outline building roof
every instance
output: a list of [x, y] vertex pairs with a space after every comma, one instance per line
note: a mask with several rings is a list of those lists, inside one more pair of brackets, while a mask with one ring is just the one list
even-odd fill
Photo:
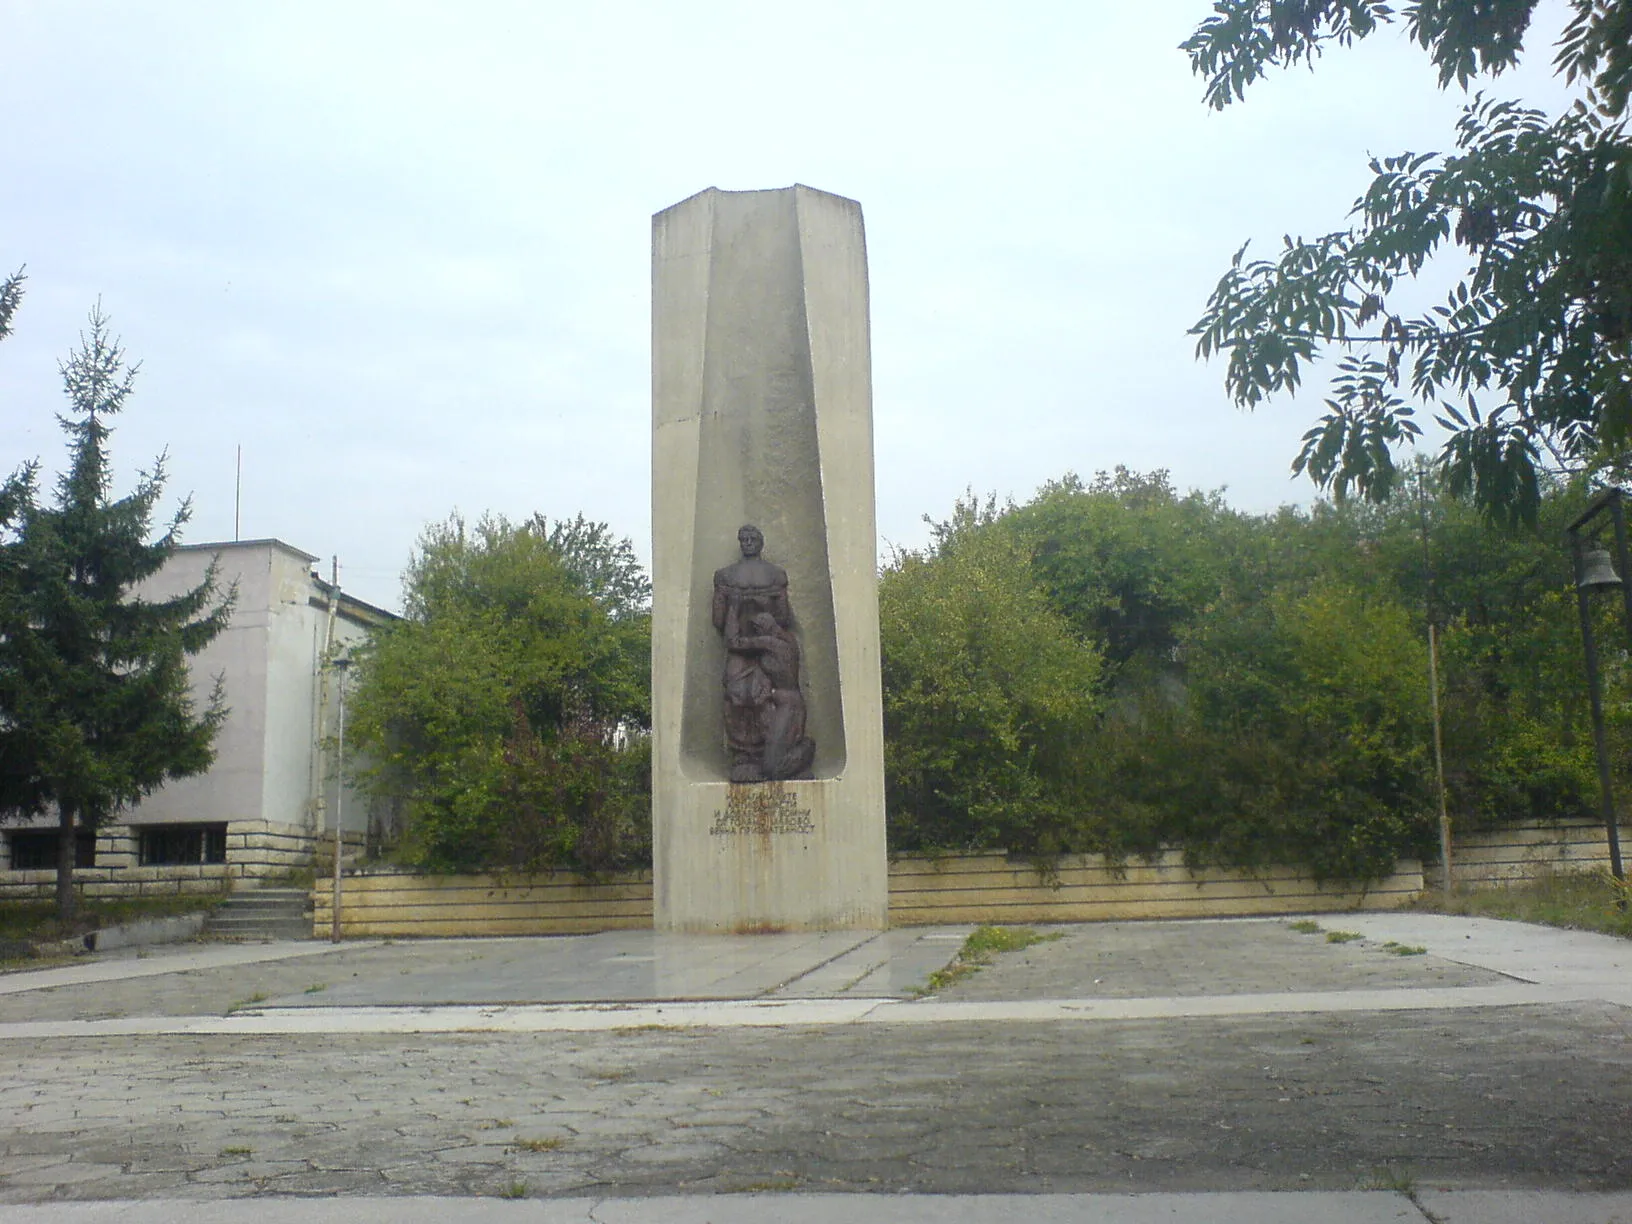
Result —
[[[276, 548], [296, 557], [309, 566], [318, 560], [317, 556], [303, 551], [275, 537], [244, 540], [208, 542], [177, 545], [177, 551], [196, 551], [221, 552], [236, 549], [259, 548]], [[397, 614], [369, 603], [340, 590], [338, 613], [365, 624], [376, 625], [400, 619]], [[335, 588], [313, 569], [308, 575], [317, 592], [310, 602], [324, 607]]]

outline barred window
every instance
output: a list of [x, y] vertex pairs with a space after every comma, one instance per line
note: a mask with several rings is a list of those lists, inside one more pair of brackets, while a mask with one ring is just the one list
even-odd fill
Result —
[[226, 824], [166, 825], [146, 826], [139, 829], [139, 861], [142, 866], [217, 864], [226, 863]]
[[[60, 831], [49, 829], [45, 830], [19, 830], [9, 833], [10, 867], [14, 870], [56, 870]], [[96, 834], [89, 830], [76, 830], [75, 847], [75, 868], [95, 867]]]

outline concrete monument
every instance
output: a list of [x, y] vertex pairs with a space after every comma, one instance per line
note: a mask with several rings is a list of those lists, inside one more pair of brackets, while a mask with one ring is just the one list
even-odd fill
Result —
[[887, 921], [867, 278], [861, 208], [851, 200], [797, 186], [780, 191], [702, 192], [653, 218], [653, 527], [654, 909], [659, 930], [748, 931], [883, 928]]

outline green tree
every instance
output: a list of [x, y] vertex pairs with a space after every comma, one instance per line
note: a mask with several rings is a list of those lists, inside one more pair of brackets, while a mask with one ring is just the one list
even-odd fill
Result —
[[649, 615], [652, 590], [650, 581], [634, 552], [630, 540], [616, 538], [607, 524], [590, 520], [580, 513], [570, 520], [558, 520], [552, 525], [539, 513], [528, 522], [532, 532], [544, 537], [585, 592], [614, 620], [627, 621]]
[[961, 501], [950, 520], [937, 526], [930, 551], [897, 554], [880, 579], [880, 602], [887, 782], [892, 844], [898, 849], [999, 849], [1047, 857], [1069, 850], [1090, 849], [1081, 833], [1080, 773], [1097, 706], [1100, 654], [1076, 636], [1033, 579], [1029, 555], [1010, 532], [992, 529], [997, 509]]
[[1278, 591], [1249, 605], [1224, 608], [1197, 626], [1186, 642], [1190, 702], [1185, 710], [1189, 751], [1207, 762], [1193, 773], [1188, 794], [1170, 811], [1191, 856], [1245, 865], [1292, 861], [1308, 863], [1319, 876], [1365, 878], [1389, 874], [1397, 858], [1420, 848], [1430, 826], [1426, 652], [1409, 609], [1337, 582], [1316, 580], [1307, 592]]
[[445, 869], [508, 866], [544, 871], [566, 861], [597, 871], [638, 862], [649, 846], [648, 749], [640, 730], [649, 724], [649, 617], [642, 605], [642, 578], [627, 541], [616, 541], [603, 525], [578, 520], [552, 531], [541, 516], [517, 526], [500, 517], [485, 517], [470, 527], [457, 515], [424, 531], [405, 575], [405, 618], [379, 631], [363, 654], [353, 720], [357, 749], [372, 760], [371, 784], [406, 799], [410, 856], [426, 865]]
[[[142, 598], [138, 584], [158, 573], [175, 549], [190, 509], [185, 501], [156, 540], [150, 539], [154, 512], [166, 482], [162, 455], [126, 497], [113, 497], [107, 419], [123, 409], [135, 376], [100, 310], [94, 310], [81, 347], [61, 367], [71, 412], [58, 418], [69, 438], [69, 459], [52, 506], [38, 504], [35, 464], [27, 465], [9, 480], [0, 506], [0, 730], [0, 815], [28, 819], [56, 811], [60, 831], [56, 899], [63, 920], [75, 912], [73, 876], [77, 830], [95, 828], [171, 779], [200, 773], [213, 762], [213, 738], [226, 713], [220, 681], [204, 710], [195, 709], [186, 662], [226, 627], [232, 597], [217, 598], [214, 566], [200, 586], [167, 600]], [[7, 317], [16, 304], [15, 277], [0, 294], [0, 308]]]
[[1228, 513], [1218, 496], [1178, 495], [1164, 470], [1145, 475], [1118, 466], [1112, 473], [1101, 472], [1087, 485], [1072, 473], [1044, 485], [1032, 500], [1012, 510], [1001, 520], [1029, 552], [1032, 570], [1056, 611], [1070, 622], [1080, 637], [1101, 647], [1113, 680], [1168, 667], [1181, 630], [1217, 598], [1227, 557]]
[[[1625, 127], [1632, 82], [1632, 0], [1571, 0], [1573, 17], [1556, 47], [1556, 70], [1580, 88], [1581, 100], [1562, 116], [1476, 94], [1463, 112], [1449, 153], [1406, 153], [1371, 161], [1372, 181], [1353, 209], [1351, 225], [1311, 239], [1289, 239], [1275, 259], [1249, 259], [1243, 245], [1194, 328], [1200, 355], [1227, 354], [1226, 387], [1243, 408], [1299, 386], [1308, 367], [1334, 348], [1341, 355], [1325, 414], [1306, 435], [1293, 467], [1334, 492], [1384, 500], [1400, 481], [1393, 450], [1420, 437], [1419, 411], [1428, 410], [1450, 434], [1437, 460], [1450, 488], [1503, 520], [1534, 520], [1541, 498], [1540, 470], [1627, 469], [1632, 459], [1632, 142]], [[1381, 0], [1216, 0], [1213, 15], [1183, 44], [1214, 108], [1226, 107], [1271, 68], [1314, 62], [1327, 48], [1365, 38], [1401, 16]], [[1427, 51], [1442, 87], [1470, 85], [1514, 66], [1530, 34], [1536, 1], [1419, 0], [1402, 11], [1409, 35]], [[1399, 306], [1399, 292], [1438, 255], [1467, 260], [1467, 268], [1440, 306], [1412, 315]]]

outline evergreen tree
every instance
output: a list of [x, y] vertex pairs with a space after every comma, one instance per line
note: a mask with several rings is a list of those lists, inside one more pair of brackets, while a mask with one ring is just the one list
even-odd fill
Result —
[[29, 818], [56, 811], [60, 827], [56, 898], [64, 920], [75, 911], [73, 876], [77, 833], [97, 827], [168, 780], [199, 773], [213, 762], [213, 738], [226, 714], [220, 680], [204, 711], [195, 710], [186, 663], [228, 624], [233, 593], [218, 598], [213, 564], [201, 585], [169, 599], [147, 600], [136, 594], [137, 585], [158, 572], [175, 550], [190, 507], [184, 502], [156, 541], [151, 539], [153, 514], [166, 482], [162, 455], [125, 498], [112, 497], [107, 419], [124, 407], [135, 377], [99, 308], [80, 347], [60, 368], [72, 410], [58, 418], [69, 438], [69, 463], [57, 483], [55, 505], [39, 504], [34, 463], [9, 479], [0, 498], [0, 817]]

